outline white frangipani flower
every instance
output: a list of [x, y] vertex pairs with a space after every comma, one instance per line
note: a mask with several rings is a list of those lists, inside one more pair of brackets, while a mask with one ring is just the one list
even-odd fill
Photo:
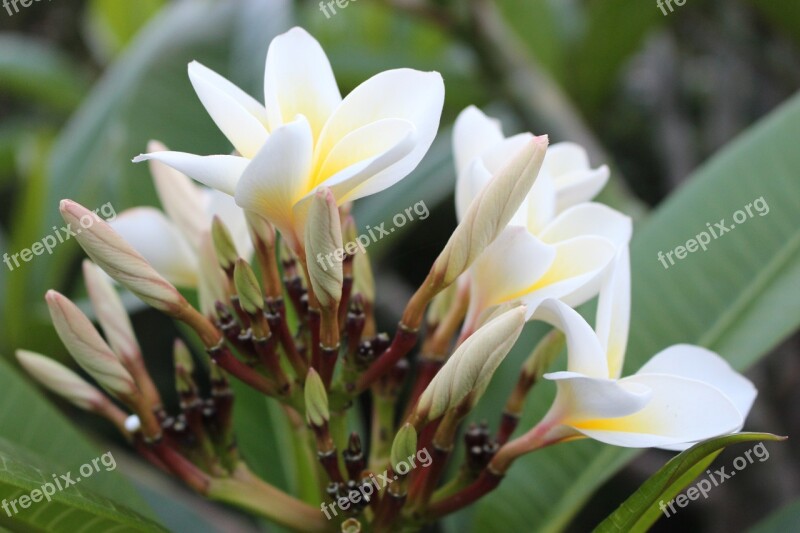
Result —
[[756, 391], [751, 382], [736, 372], [718, 355], [701, 347], [681, 344], [668, 347], [657, 354], [634, 375], [620, 379], [628, 327], [630, 305], [629, 286], [630, 282], [627, 250], [623, 249], [617, 258], [616, 267], [604, 286], [598, 311], [597, 332], [575, 311], [559, 300], [546, 300], [535, 312], [533, 317], [550, 323], [563, 331], [567, 339], [568, 353], [567, 370], [546, 374], [544, 378], [556, 381], [558, 388], [557, 396], [548, 413], [536, 428], [521, 438], [523, 443], [527, 439], [532, 450], [543, 443], [581, 436], [589, 437], [609, 444], [628, 447], [663, 447], [671, 449], [684, 449], [698, 441], [740, 430], [756, 396]]
[[[237, 206], [231, 197], [218, 191], [196, 185], [187, 176], [154, 159], [150, 164], [151, 172], [163, 211], [150, 207], [137, 207], [123, 211], [110, 225], [129, 243], [166, 279], [177, 286], [189, 288], [197, 288], [202, 285], [202, 250], [204, 239], [208, 238], [213, 217], [218, 215], [230, 232], [239, 253], [249, 259], [253, 251], [243, 210]], [[167, 148], [160, 143], [152, 141], [147, 148], [154, 154], [163, 153]]]
[[[536, 181], [506, 229], [481, 255], [470, 270], [471, 290], [470, 309], [466, 324], [473, 329], [483, 311], [506, 302], [519, 301], [526, 304], [532, 312], [545, 298], [557, 298], [575, 307], [598, 294], [603, 274], [619, 248], [628, 244], [633, 229], [629, 217], [599, 203], [586, 202], [605, 184], [609, 173], [606, 167], [590, 170], [583, 149], [562, 143], [549, 148]], [[458, 216], [463, 216], [476, 195], [491, 180], [492, 173], [533, 136], [528, 132], [504, 139], [498, 123], [472, 106], [462, 112], [456, 122], [454, 134], [454, 149], [458, 174], [456, 204]], [[555, 159], [551, 155], [551, 149], [557, 152]]]
[[301, 247], [309, 200], [320, 185], [330, 188], [339, 205], [383, 190], [398, 182], [415, 168], [429, 148], [437, 131], [444, 98], [443, 80], [438, 73], [399, 69], [382, 72], [364, 82], [343, 99], [340, 93], [328, 59], [319, 43], [302, 28], [294, 28], [272, 40], [267, 56], [265, 72], [265, 105], [261, 104], [221, 76], [196, 62], [189, 64], [189, 76], [201, 101], [217, 125], [237, 151], [236, 155], [199, 156], [180, 152], [159, 152], [139, 156], [134, 161], [157, 159], [205, 184], [235, 197], [239, 205], [262, 215], [275, 225], [295, 247]]

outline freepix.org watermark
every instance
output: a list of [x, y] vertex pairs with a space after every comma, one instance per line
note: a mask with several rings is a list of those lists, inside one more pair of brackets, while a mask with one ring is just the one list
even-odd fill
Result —
[[26, 248], [17, 253], [12, 254], [6, 253], [3, 254], [3, 261], [11, 272], [20, 266], [20, 259], [25, 263], [29, 262], [36, 256], [42, 255], [45, 251], [52, 256], [54, 248], [70, 239], [70, 238], [79, 234], [85, 229], [90, 228], [101, 215], [108, 222], [113, 222], [116, 218], [117, 214], [112, 204], [109, 202], [96, 209], [95, 209], [92, 216], [86, 215], [79, 220], [81, 228], [72, 228], [70, 223], [60, 228], [53, 226], [53, 233], [34, 243], [30, 248]]
[[[342, 496], [336, 499], [331, 503], [321, 503], [321, 510], [329, 521], [338, 515], [337, 506], [341, 511], [346, 511], [351, 507], [363, 502], [369, 503], [373, 494], [378, 493], [392, 483], [399, 479], [398, 475], [391, 475], [385, 470], [376, 477], [374, 473], [361, 479], [361, 483], [356, 488], [349, 491], [346, 496]], [[419, 467], [426, 468], [432, 464], [432, 457], [427, 448], [422, 448], [414, 454], [409, 456], [405, 461], [400, 461], [396, 466], [397, 474], [404, 475], [413, 469]]]
[[[656, 3], [657, 7], [661, 10], [664, 16], [666, 16], [670, 13], [674, 12], [674, 8], [672, 4], [674, 3], [676, 6], [681, 7], [686, 4], [687, 0], [657, 0]], [[669, 13], [667, 10], [668, 7]]]
[[73, 478], [73, 474], [69, 472], [65, 474], [52, 474], [53, 481], [43, 483], [39, 489], [35, 489], [14, 499], [3, 499], [0, 505], [7, 515], [11, 517], [39, 502], [45, 501], [49, 502], [56, 493], [64, 490], [101, 471], [101, 464], [107, 472], [115, 470], [117, 465], [112, 453], [109, 451], [81, 466], [79, 470], [80, 475]]
[[424, 220], [429, 217], [430, 213], [424, 201], [419, 201], [412, 206], [408, 207], [402, 212], [395, 214], [392, 219], [394, 226], [389, 229], [385, 228], [386, 223], [384, 222], [374, 227], [366, 225], [366, 233], [360, 235], [354, 240], [347, 243], [341, 248], [332, 251], [327, 254], [318, 253], [316, 260], [325, 271], [334, 265], [334, 262], [342, 262], [346, 255], [354, 255], [358, 251], [365, 253], [368, 246], [395, 232], [397, 228], [403, 227], [410, 221], [415, 220], [414, 214], [420, 220]]
[[707, 231], [700, 232], [695, 237], [667, 252], [659, 251], [657, 257], [665, 269], [675, 265], [676, 261], [686, 258], [689, 253], [693, 253], [699, 250], [706, 251], [713, 238], [715, 240], [752, 218], [757, 214], [761, 216], [767, 215], [770, 210], [769, 206], [763, 196], [733, 213], [733, 222], [728, 224], [724, 218], [714, 224], [706, 223]]
[[677, 513], [674, 504], [681, 508], [685, 508], [690, 501], [696, 501], [701, 494], [705, 500], [711, 490], [736, 475], [736, 472], [744, 470], [749, 465], [754, 463], [753, 454], [761, 463], [769, 459], [769, 453], [762, 441], [749, 450], [735, 458], [733, 462], [733, 468], [736, 470], [726, 471], [726, 466], [714, 471], [710, 469], [706, 471], [708, 477], [702, 479], [694, 485], [665, 504], [663, 500], [659, 500], [659, 508], [668, 518]]
[[[19, 6], [26, 8], [31, 6], [34, 2], [38, 2], [42, 0], [3, 0], [2, 4], [8, 13], [9, 16], [13, 16], [15, 13], [19, 13]], [[12, 6], [14, 10], [12, 13]], [[49, 2], [50, 0], [46, 0]]]

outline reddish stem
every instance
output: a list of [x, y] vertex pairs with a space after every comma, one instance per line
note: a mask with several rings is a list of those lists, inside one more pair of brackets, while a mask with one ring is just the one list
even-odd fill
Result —
[[379, 378], [394, 367], [399, 360], [406, 356], [416, 343], [418, 335], [417, 330], [411, 331], [406, 328], [401, 322], [398, 326], [397, 331], [390, 347], [380, 356], [372, 364], [360, 377], [357, 384], [357, 392], [360, 393], [367, 389]]
[[485, 468], [478, 479], [474, 482], [458, 492], [447, 498], [431, 505], [425, 516], [430, 519], [436, 519], [461, 509], [473, 503], [493, 490], [497, 487], [504, 476], [495, 474]]

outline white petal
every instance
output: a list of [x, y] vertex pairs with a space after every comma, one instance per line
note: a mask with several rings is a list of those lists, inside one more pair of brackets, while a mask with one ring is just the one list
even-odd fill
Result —
[[302, 28], [296, 27], [274, 38], [269, 47], [266, 62], [264, 87], [266, 107], [271, 131], [295, 119], [298, 114], [305, 116], [309, 122], [313, 138], [317, 139], [326, 122], [341, 101], [341, 96], [329, 61], [318, 41]]
[[[310, 187], [316, 188], [322, 186], [331, 187], [338, 186], [333, 192], [338, 201], [357, 187], [362, 186], [376, 174], [395, 163], [408, 154], [414, 145], [410, 143], [398, 153], [394, 150], [398, 145], [407, 143], [416, 139], [416, 131], [414, 125], [407, 120], [391, 118], [376, 121], [349, 133], [333, 148], [317, 171]], [[361, 170], [378, 159], [384, 162], [380, 168], [372, 167], [370, 174], [360, 175]], [[383, 156], [391, 151], [395, 156], [387, 160]]]
[[498, 237], [481, 255], [475, 262], [470, 271], [471, 285], [471, 304], [480, 308], [473, 311], [478, 312], [489, 307], [519, 298], [548, 270], [556, 255], [555, 248], [542, 242], [528, 232], [523, 226], [508, 226]]
[[629, 217], [603, 204], [595, 203], [583, 203], [569, 208], [557, 216], [542, 232], [540, 236], [545, 242], [555, 243], [576, 237], [591, 235], [607, 238], [617, 246], [625, 245], [630, 241], [632, 233], [632, 221]]
[[456, 209], [456, 217], [459, 222], [463, 219], [473, 200], [490, 181], [492, 177], [481, 158], [475, 158], [463, 172], [459, 174], [456, 183], [455, 197]]
[[530, 232], [539, 236], [556, 215], [556, 195], [554, 182], [548, 174], [540, 171], [535, 183], [529, 192], [517, 215], [515, 215], [515, 220], [519, 217], [527, 227]]
[[743, 419], [747, 417], [757, 395], [757, 391], [752, 382], [734, 370], [729, 363], [714, 352], [698, 346], [683, 344], [679, 344], [668, 347], [653, 356], [636, 374], [661, 374], [672, 375], [697, 380], [708, 384], [716, 388], [729, 398], [741, 414]]
[[596, 169], [590, 167], [588, 156], [584, 148], [574, 143], [563, 142], [554, 144], [549, 151], [543, 165], [543, 172], [551, 175], [556, 185], [559, 212], [569, 207], [592, 199], [605, 185], [609, 177], [609, 170], [607, 166], [602, 166]]
[[617, 378], [621, 375], [627, 343], [629, 329], [631, 300], [630, 293], [630, 264], [628, 246], [622, 246], [619, 250], [601, 288], [596, 316], [596, 325], [595, 329], [607, 356], [609, 368], [609, 377]]
[[475, 159], [488, 149], [501, 142], [504, 138], [499, 120], [489, 117], [475, 106], [469, 106], [458, 115], [453, 128], [453, 150], [457, 173], [459, 177], [463, 174]]
[[159, 210], [148, 207], [139, 207], [124, 211], [110, 224], [117, 233], [149, 262], [156, 271], [173, 284], [182, 287], [196, 287], [198, 267], [196, 258], [190, 246], [173, 223], [168, 220]]
[[[165, 213], [177, 226], [195, 250], [199, 245], [200, 235], [209, 224], [202, 209], [204, 200], [202, 190], [197, 186], [184, 174], [153, 158], [150, 162], [150, 168], [157, 194]], [[158, 152], [167, 150], [163, 144], [153, 141], [148, 146], [149, 152]]]
[[296, 238], [292, 210], [293, 205], [300, 199], [307, 189], [313, 148], [312, 134], [307, 120], [301, 116], [296, 120], [275, 130], [263, 147], [244, 172], [236, 188], [235, 199], [239, 206], [259, 213], [275, 225], [290, 239]]
[[567, 371], [581, 374], [591, 378], [607, 379], [608, 369], [605, 355], [599, 341], [591, 327], [576, 311], [558, 300], [548, 299], [541, 303], [534, 311], [531, 318], [535, 320], [542, 320], [561, 330], [565, 335], [568, 351]]
[[248, 159], [242, 157], [223, 155], [201, 156], [182, 152], [165, 151], [146, 154], [142, 154], [133, 159], [134, 164], [148, 160], [156, 160], [162, 162], [195, 180], [207, 186], [218, 190], [230, 195], [234, 194], [236, 185], [249, 163]]
[[627, 386], [632, 384], [647, 387], [652, 391], [652, 397], [644, 408], [634, 414], [622, 417], [582, 421], [572, 427], [592, 438], [613, 445], [629, 447], [653, 447], [700, 441], [712, 437], [737, 431], [742, 422], [741, 414], [729, 399], [717, 389], [699, 381], [673, 376], [650, 374], [638, 374], [617, 382]]
[[225, 78], [195, 61], [189, 64], [188, 69], [190, 80], [199, 98], [209, 114], [222, 132], [229, 140], [240, 154], [251, 159], [267, 139], [268, 133], [264, 119], [267, 113], [257, 102]]
[[556, 244], [556, 258], [546, 273], [531, 287], [522, 301], [533, 308], [545, 298], [557, 298], [572, 307], [577, 307], [597, 295], [600, 289], [604, 272], [614, 257], [615, 251], [613, 244], [604, 237], [580, 237]]
[[580, 430], [584, 425], [589, 426], [596, 424], [598, 420], [613, 419], [634, 414], [642, 410], [652, 398], [652, 392], [648, 387], [635, 384], [626, 384], [619, 381], [602, 378], [592, 378], [576, 372], [564, 371], [545, 374], [546, 379], [556, 381], [558, 389], [556, 398], [548, 416], [557, 416], [561, 423]]
[[384, 119], [402, 119], [414, 124], [416, 135], [416, 145], [410, 153], [394, 164], [375, 175], [359, 190], [358, 197], [364, 197], [386, 189], [410, 173], [418, 164], [431, 145], [437, 131], [444, 100], [444, 87], [441, 75], [436, 72], [422, 72], [410, 69], [397, 69], [380, 73], [361, 84], [346, 97], [327, 122], [320, 136], [315, 153], [315, 167], [319, 167], [336, 145], [344, 139], [349, 133], [369, 124]]

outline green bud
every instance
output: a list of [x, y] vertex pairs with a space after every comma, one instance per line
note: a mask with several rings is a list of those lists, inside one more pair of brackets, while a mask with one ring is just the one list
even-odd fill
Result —
[[212, 237], [215, 251], [220, 265], [225, 271], [229, 271], [235, 264], [239, 256], [232, 238], [227, 228], [218, 216], [214, 216], [212, 224]]
[[194, 369], [194, 363], [190, 352], [186, 345], [180, 339], [176, 339], [173, 346], [173, 355], [175, 368], [176, 384], [176, 390], [180, 393], [188, 393], [196, 390], [196, 385], [192, 377]]
[[417, 433], [413, 425], [406, 423], [398, 432], [393, 442], [390, 454], [390, 459], [393, 469], [397, 472], [399, 463], [407, 463], [409, 458], [415, 455], [417, 450]]
[[329, 413], [328, 398], [324, 383], [318, 373], [313, 368], [309, 370], [305, 384], [305, 390], [306, 418], [309, 425], [316, 427], [322, 427], [329, 421]]
[[260, 286], [255, 274], [249, 264], [243, 259], [240, 258], [235, 261], [234, 278], [234, 282], [241, 306], [249, 315], [257, 315], [263, 312], [264, 305], [263, 294]]

